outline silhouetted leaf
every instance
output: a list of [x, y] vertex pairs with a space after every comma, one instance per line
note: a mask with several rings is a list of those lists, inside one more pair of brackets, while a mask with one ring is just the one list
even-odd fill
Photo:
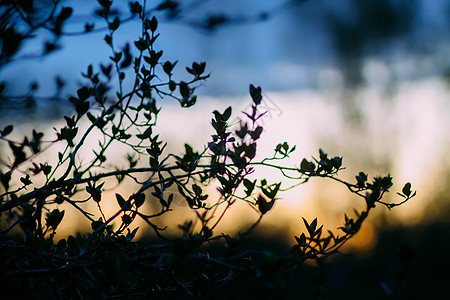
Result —
[[357, 187], [360, 188], [364, 188], [367, 180], [368, 179], [366, 174], [362, 172], [360, 172], [359, 175], [356, 176], [357, 183]]
[[306, 245], [306, 237], [304, 233], [303, 232], [300, 236], [300, 237], [295, 236], [295, 238], [297, 242], [300, 246], [305, 245]]
[[52, 167], [53, 166], [51, 166], [46, 163], [47, 164], [40, 164], [40, 166], [44, 174], [45, 175], [49, 175], [51, 173]]
[[184, 99], [188, 99], [189, 98], [191, 94], [191, 90], [188, 85], [184, 82], [183, 81], [179, 83], [179, 90], [181, 95]]
[[86, 23], [84, 29], [86, 33], [89, 32], [93, 31], [95, 26], [95, 24], [91, 23]]
[[112, 64], [107, 64], [109, 65], [105, 66], [102, 64], [100, 64], [100, 68], [102, 72], [106, 77], [110, 78], [111, 76]]
[[307, 228], [308, 234], [309, 232], [310, 237], [314, 237], [317, 225], [317, 218], [314, 219], [311, 223], [311, 224], [308, 223], [305, 218], [302, 218], [306, 228]]
[[246, 178], [244, 178], [243, 183], [246, 189], [246, 191], [245, 191], [247, 196], [250, 196], [254, 189], [255, 188], [256, 180], [253, 181], [253, 182]]
[[310, 162], [304, 158], [301, 163], [301, 166], [300, 166], [302, 170], [304, 170], [312, 172], [315, 170], [315, 164], [311, 162]]
[[333, 167], [337, 170], [339, 170], [339, 169], [342, 165], [342, 157], [333, 157], [335, 158], [331, 159], [331, 163]]
[[58, 210], [60, 209], [54, 209], [52, 212], [48, 213], [47, 212], [46, 221], [46, 225], [47, 227], [51, 227], [54, 231], [56, 229], [61, 222], [64, 216], [65, 212], [64, 210], [60, 211]]
[[245, 156], [249, 158], [249, 159], [253, 159], [255, 157], [256, 153], [256, 143], [254, 143], [247, 145], [245, 148]]
[[169, 76], [173, 75], [172, 74], [172, 71], [175, 66], [177, 63], [177, 61], [176, 61], [173, 63], [172, 63], [168, 61], [166, 61], [163, 65], [163, 69], [165, 73]]
[[72, 117], [64, 116], [64, 118], [66, 121], [67, 126], [70, 128], [74, 128], [74, 127], [76, 124], [75, 117]]
[[84, 86], [77, 90], [77, 94], [80, 101], [82, 102], [89, 98], [90, 96], [90, 89]]
[[126, 200], [119, 194], [117, 193], [115, 194], [117, 202], [121, 208], [123, 208], [126, 202]]
[[142, 140], [147, 139], [151, 136], [152, 132], [152, 128], [150, 125], [142, 134], [138, 134], [135, 136]]
[[114, 31], [118, 29], [120, 25], [120, 19], [117, 17], [115, 17], [113, 21], [114, 22], [109, 23], [108, 26], [110, 30]]
[[137, 1], [133, 2], [129, 2], [130, 12], [133, 14], [140, 14], [142, 11], [142, 5]]
[[155, 32], [158, 26], [158, 22], [155, 16], [154, 15], [150, 21], [149, 21], [148, 25], [148, 29], [153, 32]]
[[228, 121], [231, 115], [232, 111], [232, 109], [230, 105], [229, 107], [227, 107], [222, 115], [223, 121]]
[[9, 189], [9, 183], [11, 179], [11, 175], [12, 175], [11, 171], [4, 173], [0, 171], [0, 181], [7, 192]]
[[99, 228], [103, 225], [103, 222], [101, 218], [100, 219], [96, 221], [92, 221], [91, 223], [91, 227], [93, 230], [97, 230]]
[[254, 85], [250, 84], [250, 94], [252, 98], [254, 103], [257, 105], [259, 105], [261, 102], [262, 98], [261, 91], [261, 87], [257, 87], [257, 89]]
[[257, 126], [257, 128], [253, 131], [251, 133], [252, 138], [255, 140], [259, 139], [260, 136], [263, 130], [263, 127], [259, 126]]
[[128, 225], [129, 223], [130, 225], [133, 220], [131, 216], [126, 214], [125, 213], [122, 217], [122, 221], [123, 223]]
[[140, 228], [138, 227], [137, 227], [132, 231], [130, 232], [128, 228], [128, 232], [126, 236], [127, 241], [130, 242], [133, 240], [136, 234], [138, 229]]
[[407, 196], [408, 198], [411, 194], [411, 183], [407, 182], [404, 186], [402, 190], [403, 194]]
[[13, 125], [8, 125], [6, 126], [5, 126], [1, 132], [1, 134], [4, 138], [5, 137], [10, 134], [13, 130]]
[[143, 205], [143, 204], [145, 200], [145, 195], [144, 193], [140, 193], [135, 195], [134, 201], [136, 208], [138, 208]]
[[26, 160], [26, 155], [23, 149], [24, 147], [23, 145], [17, 146], [14, 143], [10, 142], [8, 143], [11, 149], [14, 156], [14, 159], [13, 168], [20, 164]]
[[269, 202], [261, 195], [259, 195], [257, 201], [258, 208], [262, 215], [266, 214], [267, 212], [271, 210], [275, 202], [275, 200], [273, 199]]
[[73, 9], [69, 7], [63, 7], [63, 9], [62, 10], [58, 16], [59, 19], [63, 21], [67, 20], [72, 14], [73, 13]]
[[112, 44], [112, 39], [111, 35], [107, 34], [106, 34], [104, 38], [104, 40], [107, 44], [111, 46]]

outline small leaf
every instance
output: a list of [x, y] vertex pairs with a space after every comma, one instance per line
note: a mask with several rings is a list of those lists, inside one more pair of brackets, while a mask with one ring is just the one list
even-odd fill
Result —
[[94, 29], [95, 25], [96, 24], [90, 23], [86, 23], [85, 26], [85, 30], [86, 34], [88, 32], [90, 32]]
[[102, 72], [106, 77], [110, 78], [111, 74], [112, 66], [112, 64], [107, 64], [109, 65], [105, 66], [102, 64], [100, 64], [100, 67]]
[[132, 217], [126, 214], [122, 216], [122, 222], [127, 225], [131, 224], [132, 220], [133, 221]]
[[315, 165], [311, 162], [310, 162], [304, 158], [301, 163], [301, 169], [308, 171], [312, 171], [311, 172], [315, 170]]
[[294, 145], [289, 151], [289, 153], [291, 153], [295, 151], [296, 149], [296, 145]]
[[99, 227], [103, 225], [103, 222], [101, 217], [99, 220], [95, 221], [94, 220], [91, 224], [91, 228], [94, 230], [98, 229]]
[[32, 184], [32, 183], [30, 179], [30, 175], [28, 173], [25, 177], [21, 177], [20, 180], [25, 186]]
[[155, 32], [158, 26], [158, 22], [157, 19], [153, 16], [151, 20], [149, 21], [148, 26], [149, 24], [148, 29], [149, 29], [153, 32]]
[[172, 75], [172, 71], [175, 66], [177, 63], [177, 61], [176, 61], [173, 63], [172, 63], [168, 61], [166, 61], [163, 65], [163, 69], [166, 74], [170, 76]]
[[311, 224], [310, 223], [310, 227], [312, 228], [312, 231], [315, 231], [317, 226], [317, 218], [315, 218]]
[[183, 99], [189, 99], [189, 98], [191, 94], [191, 90], [187, 84], [187, 83], [182, 81], [181, 83], [180, 81], [179, 87], [180, 93]]
[[243, 183], [243, 184], [247, 190], [245, 191], [247, 196], [250, 196], [254, 189], [256, 182], [256, 180], [253, 181], [253, 182], [246, 178], [244, 178]]
[[5, 173], [2, 173], [0, 170], [0, 181], [4, 187], [6, 191], [9, 189], [9, 183], [11, 179], [12, 174], [11, 171], [9, 171]]
[[126, 201], [120, 194], [116, 193], [115, 196], [116, 194], [116, 198], [118, 203], [121, 208], [123, 208], [126, 202]]
[[230, 118], [232, 111], [232, 109], [230, 105], [227, 109], [226, 107], [226, 109], [222, 115], [223, 120], [226, 121]]
[[141, 193], [136, 195], [134, 201], [135, 199], [135, 204], [137, 208], [143, 205], [143, 204], [145, 200], [145, 194], [143, 193]]
[[200, 196], [202, 194], [202, 190], [201, 187], [196, 184], [194, 184], [193, 183], [192, 188], [196, 196]]
[[109, 45], [112, 45], [112, 39], [111, 35], [106, 34], [104, 38], [105, 42]]
[[322, 244], [321, 249], [325, 250], [329, 244], [331, 240], [331, 238], [333, 237], [329, 236], [328, 237], [324, 239]]
[[408, 198], [411, 194], [411, 183], [409, 182], [407, 182], [404, 186], [402, 190], [403, 194], [407, 196]]
[[137, 137], [141, 139], [146, 139], [150, 137], [152, 133], [152, 128], [150, 125], [142, 134], [138, 134]]
[[173, 200], [173, 194], [170, 194], [167, 201], [167, 206], [168, 208], [171, 204]]
[[264, 129], [260, 126], [258, 126], [252, 133], [251, 131], [251, 135], [253, 139], [254, 140], [260, 139], [259, 138], [260, 136], [263, 130]]
[[342, 157], [337, 157], [337, 156], [332, 159], [331, 158], [331, 163], [333, 167], [337, 170], [339, 170], [339, 169], [342, 165]]
[[140, 228], [138, 227], [137, 227], [132, 231], [130, 232], [128, 228], [128, 234], [127, 232], [126, 238], [128, 241], [132, 241], [134, 238], [136, 234], [138, 229]]
[[67, 124], [69, 128], [71, 128], [75, 127], [76, 124], [75, 117], [72, 117], [64, 116], [64, 120], [65, 119]]
[[275, 202], [275, 200], [273, 199], [269, 202], [267, 202], [265, 198], [261, 195], [259, 195], [257, 200], [258, 208], [262, 215], [266, 214], [267, 212], [271, 210]]
[[313, 237], [318, 236], [319, 239], [320, 237], [322, 232], [323, 226], [322, 224], [318, 229], [314, 231]]
[[13, 130], [13, 125], [7, 125], [7, 127], [6, 125], [2, 131], [1, 130], [1, 135], [4, 137], [10, 134]]
[[113, 21], [113, 22], [108, 24], [109, 29], [113, 31], [117, 30], [120, 25], [120, 20], [117, 16]]
[[121, 53], [123, 52], [116, 52], [115, 51], [114, 56], [110, 56], [110, 58], [113, 62], [118, 63], [121, 59], [123, 54]]
[[40, 164], [41, 169], [45, 175], [49, 175], [51, 173], [52, 167], [53, 166], [51, 166], [46, 163], [47, 164]]
[[195, 75], [199, 76], [204, 72], [206, 63], [204, 62], [203, 62], [200, 64], [196, 62], [195, 62], [192, 64], [192, 68], [194, 72], [194, 76]]
[[253, 143], [249, 145], [245, 148], [245, 156], [249, 158], [249, 159], [253, 159], [255, 157], [256, 153], [256, 143]]
[[73, 9], [69, 7], [63, 7], [62, 11], [61, 12], [58, 16], [58, 20], [59, 19], [63, 21], [66, 20], [72, 15]]
[[61, 222], [64, 216], [65, 211], [64, 210], [60, 211], [58, 209], [54, 209], [52, 212], [48, 213], [47, 212], [46, 221], [46, 225], [47, 227], [51, 227], [54, 231], [57, 227]]
[[[305, 218], [302, 218], [304, 222], [306, 228], [311, 238], [315, 236], [316, 229], [317, 225], [317, 218], [314, 219], [311, 223], [311, 224], [308, 223]], [[320, 229], [321, 231], [321, 228]]]
[[88, 98], [89, 98], [90, 94], [89, 88], [88, 88], [84, 86], [77, 90], [77, 93], [79, 100], [83, 102], [84, 101]]
[[169, 89], [171, 92], [175, 91], [176, 87], [176, 83], [174, 81], [170, 80], [168, 84], [169, 88]]
[[306, 237], [304, 233], [303, 232], [300, 236], [300, 237], [295, 236], [295, 238], [298, 244], [301, 246], [306, 244]]
[[250, 94], [252, 98], [254, 103], [257, 105], [259, 105], [261, 102], [262, 98], [261, 91], [261, 87], [257, 87], [257, 88], [252, 84], [250, 84]]
[[88, 118], [91, 122], [91, 123], [95, 123], [97, 119], [95, 118], [97, 117], [93, 116], [90, 112], [86, 112], [88, 113], [86, 114]]
[[141, 4], [137, 1], [136, 0], [133, 4], [133, 2], [129, 2], [130, 10], [131, 13], [134, 14], [140, 14], [142, 12], [142, 8]]

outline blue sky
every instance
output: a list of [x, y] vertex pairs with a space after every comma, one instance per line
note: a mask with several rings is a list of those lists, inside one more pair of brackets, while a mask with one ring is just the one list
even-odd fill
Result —
[[[164, 50], [163, 60], [179, 60], [176, 70], [181, 77], [185, 75], [184, 67], [194, 61], [207, 61], [207, 70], [212, 72], [212, 76], [199, 93], [218, 96], [223, 95], [237, 95], [246, 93], [249, 82], [261, 85], [267, 90], [290, 90], [320, 87], [321, 72], [325, 69], [338, 71], [342, 67], [337, 60], [332, 38], [327, 22], [327, 13], [331, 11], [351, 22], [354, 15], [349, 0], [311, 0], [299, 5], [282, 5], [289, 2], [302, 2], [285, 0], [270, 1], [266, 0], [224, 1], [211, 0], [188, 13], [182, 21], [168, 21], [163, 15], [159, 17], [161, 34], [157, 45]], [[372, 51], [367, 51], [367, 59], [373, 58], [386, 64], [395, 66], [394, 71], [405, 77], [415, 77], [434, 76], [450, 66], [448, 55], [450, 44], [449, 2], [445, 0], [416, 0], [417, 8], [412, 33], [385, 40]], [[54, 87], [45, 80], [57, 73], [69, 81], [76, 82], [89, 63], [106, 62], [110, 52], [102, 40], [104, 32], [85, 36], [64, 38], [61, 50], [41, 60], [18, 62], [3, 70], [0, 76], [4, 78], [20, 78], [21, 86], [15, 85], [15, 90], [21, 89], [24, 81], [37, 80], [45, 92]], [[222, 13], [237, 16], [249, 17], [265, 12], [273, 13], [267, 21], [222, 27], [212, 32], [206, 32], [186, 25], [186, 20], [197, 20], [207, 12]], [[74, 14], [65, 29], [70, 32], [78, 31], [83, 28], [85, 22], [93, 22], [91, 16], [97, 1], [63, 1], [63, 5], [74, 7]], [[138, 21], [123, 25], [117, 36], [119, 45], [138, 37], [139, 29]], [[41, 49], [40, 36], [36, 42], [29, 43], [23, 52], [32, 53]], [[102, 25], [102, 20], [96, 18], [97, 27]], [[405, 3], [405, 1], [391, 0], [392, 3]], [[187, 6], [191, 1], [181, 2]], [[129, 1], [115, 1], [122, 4]], [[402, 73], [402, 67], [407, 70]]]

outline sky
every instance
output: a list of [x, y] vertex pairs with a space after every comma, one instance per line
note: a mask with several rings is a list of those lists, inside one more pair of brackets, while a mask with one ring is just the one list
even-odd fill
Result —
[[[399, 186], [408, 180], [420, 187], [423, 194], [436, 190], [450, 168], [450, 162], [447, 154], [450, 149], [450, 107], [448, 83], [442, 75], [450, 73], [450, 3], [445, 0], [418, 0], [412, 1], [390, 0], [398, 10], [398, 18], [409, 20], [408, 31], [399, 27], [380, 35], [375, 27], [361, 18], [350, 0], [271, 1], [265, 0], [225, 1], [209, 0], [179, 20], [170, 20], [162, 14], [158, 15], [160, 36], [156, 46], [164, 50], [163, 60], [179, 60], [174, 74], [179, 78], [186, 76], [185, 67], [196, 61], [205, 61], [211, 77], [199, 90], [199, 104], [188, 112], [171, 105], [162, 112], [160, 133], [170, 141], [175, 152], [187, 141], [201, 145], [210, 133], [204, 130], [209, 124], [211, 111], [233, 104], [235, 116], [249, 105], [248, 88], [250, 83], [262, 86], [268, 106], [275, 109], [270, 117], [265, 120], [266, 127], [259, 149], [266, 155], [271, 152], [276, 143], [286, 141], [297, 146], [299, 157], [309, 157], [316, 154], [319, 147], [326, 147], [338, 155], [344, 155], [346, 164], [352, 164], [351, 171], [359, 172], [369, 166], [376, 172], [392, 172]], [[54, 83], [47, 80], [56, 74], [61, 75], [68, 83], [66, 95], [81, 85], [81, 74], [91, 62], [98, 69], [98, 62], [107, 63], [110, 51], [102, 40], [105, 32], [82, 36], [69, 36], [62, 39], [62, 49], [42, 59], [15, 63], [0, 71], [0, 80], [11, 80], [11, 91], [21, 93], [24, 83], [38, 80], [42, 95], [54, 89]], [[256, 22], [234, 22], [210, 32], [188, 24], [199, 21], [210, 12], [227, 14], [245, 19], [265, 13], [269, 14], [267, 20]], [[49, 134], [53, 131], [52, 120], [43, 122], [41, 117], [69, 111], [70, 105], [46, 103], [38, 103], [37, 114], [28, 115], [22, 125], [24, 130], [37, 126], [46, 127]], [[63, 5], [73, 6], [75, 11], [66, 28], [67, 32], [78, 32], [86, 22], [92, 22], [93, 0], [62, 1]], [[290, 194], [286, 202], [299, 209], [303, 200], [313, 195], [317, 198], [330, 197], [329, 192], [317, 185], [312, 184], [301, 193]], [[137, 21], [123, 24], [117, 35], [118, 46], [137, 38], [140, 30]], [[419, 201], [410, 205], [410, 209], [399, 213], [408, 221], [420, 221], [420, 215], [427, 203]], [[41, 47], [45, 34], [23, 48], [24, 53], [32, 53]], [[18, 118], [16, 111], [0, 117], [0, 126]], [[363, 81], [350, 80], [355, 62]], [[341, 211], [351, 202], [341, 201], [330, 212]], [[184, 132], [173, 132], [174, 124], [183, 126]], [[342, 30], [348, 30], [354, 38], [347, 39]], [[414, 7], [413, 13], [406, 8], [405, 3]], [[96, 26], [101, 27], [101, 20], [95, 19]], [[310, 209], [310, 214], [314, 214], [318, 206]], [[385, 24], [383, 18], [378, 26]]]
[[[307, 88], [323, 88], [339, 79], [332, 76], [348, 67], [348, 62], [340, 60], [334, 36], [332, 19], [339, 19], [346, 25], [356, 26], [358, 13], [350, 0], [331, 1], [327, 0], [294, 1], [290, 0], [264, 1], [207, 0], [196, 2], [204, 4], [191, 7], [192, 1], [184, 1], [187, 11], [180, 20], [170, 20], [163, 14], [157, 15], [160, 21], [158, 45], [164, 52], [163, 60], [179, 60], [176, 70], [181, 76], [185, 75], [184, 67], [195, 61], [206, 61], [208, 70], [212, 73], [212, 77], [199, 92], [208, 95], [221, 96], [245, 94], [249, 83], [261, 85], [267, 90], [291, 90]], [[418, 0], [412, 1], [390, 0], [397, 12], [396, 17], [402, 20], [410, 18], [412, 23], [408, 30], [382, 38], [368, 33], [362, 56], [364, 61], [375, 61], [388, 66], [390, 75], [402, 80], [439, 75], [450, 68], [450, 61], [448, 57], [450, 32], [449, 3], [444, 0]], [[59, 74], [70, 79], [80, 79], [80, 73], [92, 62], [105, 61], [105, 57], [111, 53], [102, 40], [104, 32], [85, 36], [64, 38], [61, 50], [41, 60], [17, 63], [1, 71], [5, 78], [18, 77], [22, 79], [40, 81], [44, 90], [48, 90], [43, 74]], [[103, 26], [101, 19], [91, 17], [97, 1], [62, 1], [63, 5], [74, 7], [74, 13], [65, 29], [69, 32], [79, 32], [86, 22], [95, 22], [97, 27]], [[202, 30], [190, 23], [202, 21], [209, 13], [230, 15], [238, 20], [213, 31]], [[138, 21], [125, 24], [117, 35], [119, 45], [138, 37], [139, 29]], [[39, 37], [36, 43], [30, 43], [24, 52], [29, 53], [41, 48]], [[269, 17], [264, 21], [252, 21], [254, 17], [265, 13]], [[122, 13], [127, 8], [122, 6], [126, 1], [118, 1]]]

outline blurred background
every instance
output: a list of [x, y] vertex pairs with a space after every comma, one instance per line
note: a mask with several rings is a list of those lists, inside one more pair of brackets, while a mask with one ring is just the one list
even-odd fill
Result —
[[[194, 0], [181, 1], [179, 11], [158, 15], [160, 36], [156, 45], [164, 51], [163, 60], [179, 61], [173, 76], [180, 79], [188, 78], [184, 68], [194, 61], [205, 61], [211, 76], [197, 91], [199, 95], [198, 105], [188, 110], [179, 108], [177, 104], [163, 99], [159, 128], [161, 136], [169, 142], [169, 151], [182, 152], [185, 141], [200, 150], [211, 135], [209, 124], [212, 111], [232, 105], [234, 119], [251, 104], [247, 89], [250, 83], [261, 86], [264, 93], [264, 106], [270, 112], [262, 119], [264, 130], [258, 149], [260, 157], [271, 156], [276, 145], [285, 141], [298, 147], [286, 164], [298, 166], [303, 157], [317, 156], [320, 147], [331, 155], [343, 156], [347, 169], [341, 172], [342, 178], [352, 182], [359, 171], [366, 171], [371, 176], [391, 174], [394, 179], [394, 188], [388, 198], [391, 202], [401, 200], [395, 194], [409, 180], [418, 195], [406, 204], [390, 211], [380, 206], [346, 251], [358, 250], [358, 262], [343, 264], [347, 257], [337, 258], [330, 271], [341, 276], [341, 284], [330, 284], [334, 296], [348, 294], [350, 290], [341, 288], [357, 281], [359, 286], [372, 288], [369, 279], [378, 278], [380, 283], [375, 289], [386, 294], [396, 282], [395, 275], [402, 264], [396, 253], [412, 253], [409, 270], [413, 270], [404, 285], [417, 288], [402, 291], [415, 299], [420, 288], [432, 284], [436, 293], [442, 291], [447, 276], [438, 276], [444, 265], [449, 266], [450, 176], [450, 2], [446, 0], [257, 0]], [[60, 94], [68, 96], [82, 83], [80, 74], [91, 63], [107, 62], [109, 50], [103, 41], [104, 32], [80, 35], [86, 23], [95, 23], [97, 28], [103, 26], [99, 18], [93, 17], [96, 1], [62, 1], [63, 5], [73, 7], [75, 11], [64, 30], [72, 34], [63, 37], [60, 50], [39, 59], [17, 61], [0, 70], [0, 80], [8, 82], [8, 94], [23, 94], [24, 84], [38, 83], [37, 95], [48, 96], [48, 92], [55, 90], [55, 75], [60, 76], [66, 83]], [[277, 243], [288, 245], [294, 243], [293, 236], [303, 231], [301, 216], [311, 219], [317, 216], [326, 228], [334, 230], [343, 223], [343, 214], [363, 205], [340, 185], [320, 180], [313, 180], [307, 184], [285, 193], [261, 225], [261, 232], [279, 239]], [[13, 122], [25, 132], [42, 127], [50, 136], [60, 117], [72, 109], [68, 102], [41, 101], [37, 98], [33, 103], [0, 102], [0, 126]], [[237, 230], [258, 217], [246, 207], [234, 210], [224, 221], [224, 230]], [[140, 23], [131, 21], [123, 24], [118, 33], [118, 44], [138, 38]], [[44, 33], [24, 46], [21, 55], [26, 56], [40, 48], [47, 37]], [[258, 176], [274, 182], [282, 179], [276, 172], [261, 170]], [[115, 1], [118, 15], [127, 16], [127, 2]], [[417, 284], [424, 279], [418, 274], [430, 274], [426, 284]], [[172, 130], [181, 125], [183, 130]]]

